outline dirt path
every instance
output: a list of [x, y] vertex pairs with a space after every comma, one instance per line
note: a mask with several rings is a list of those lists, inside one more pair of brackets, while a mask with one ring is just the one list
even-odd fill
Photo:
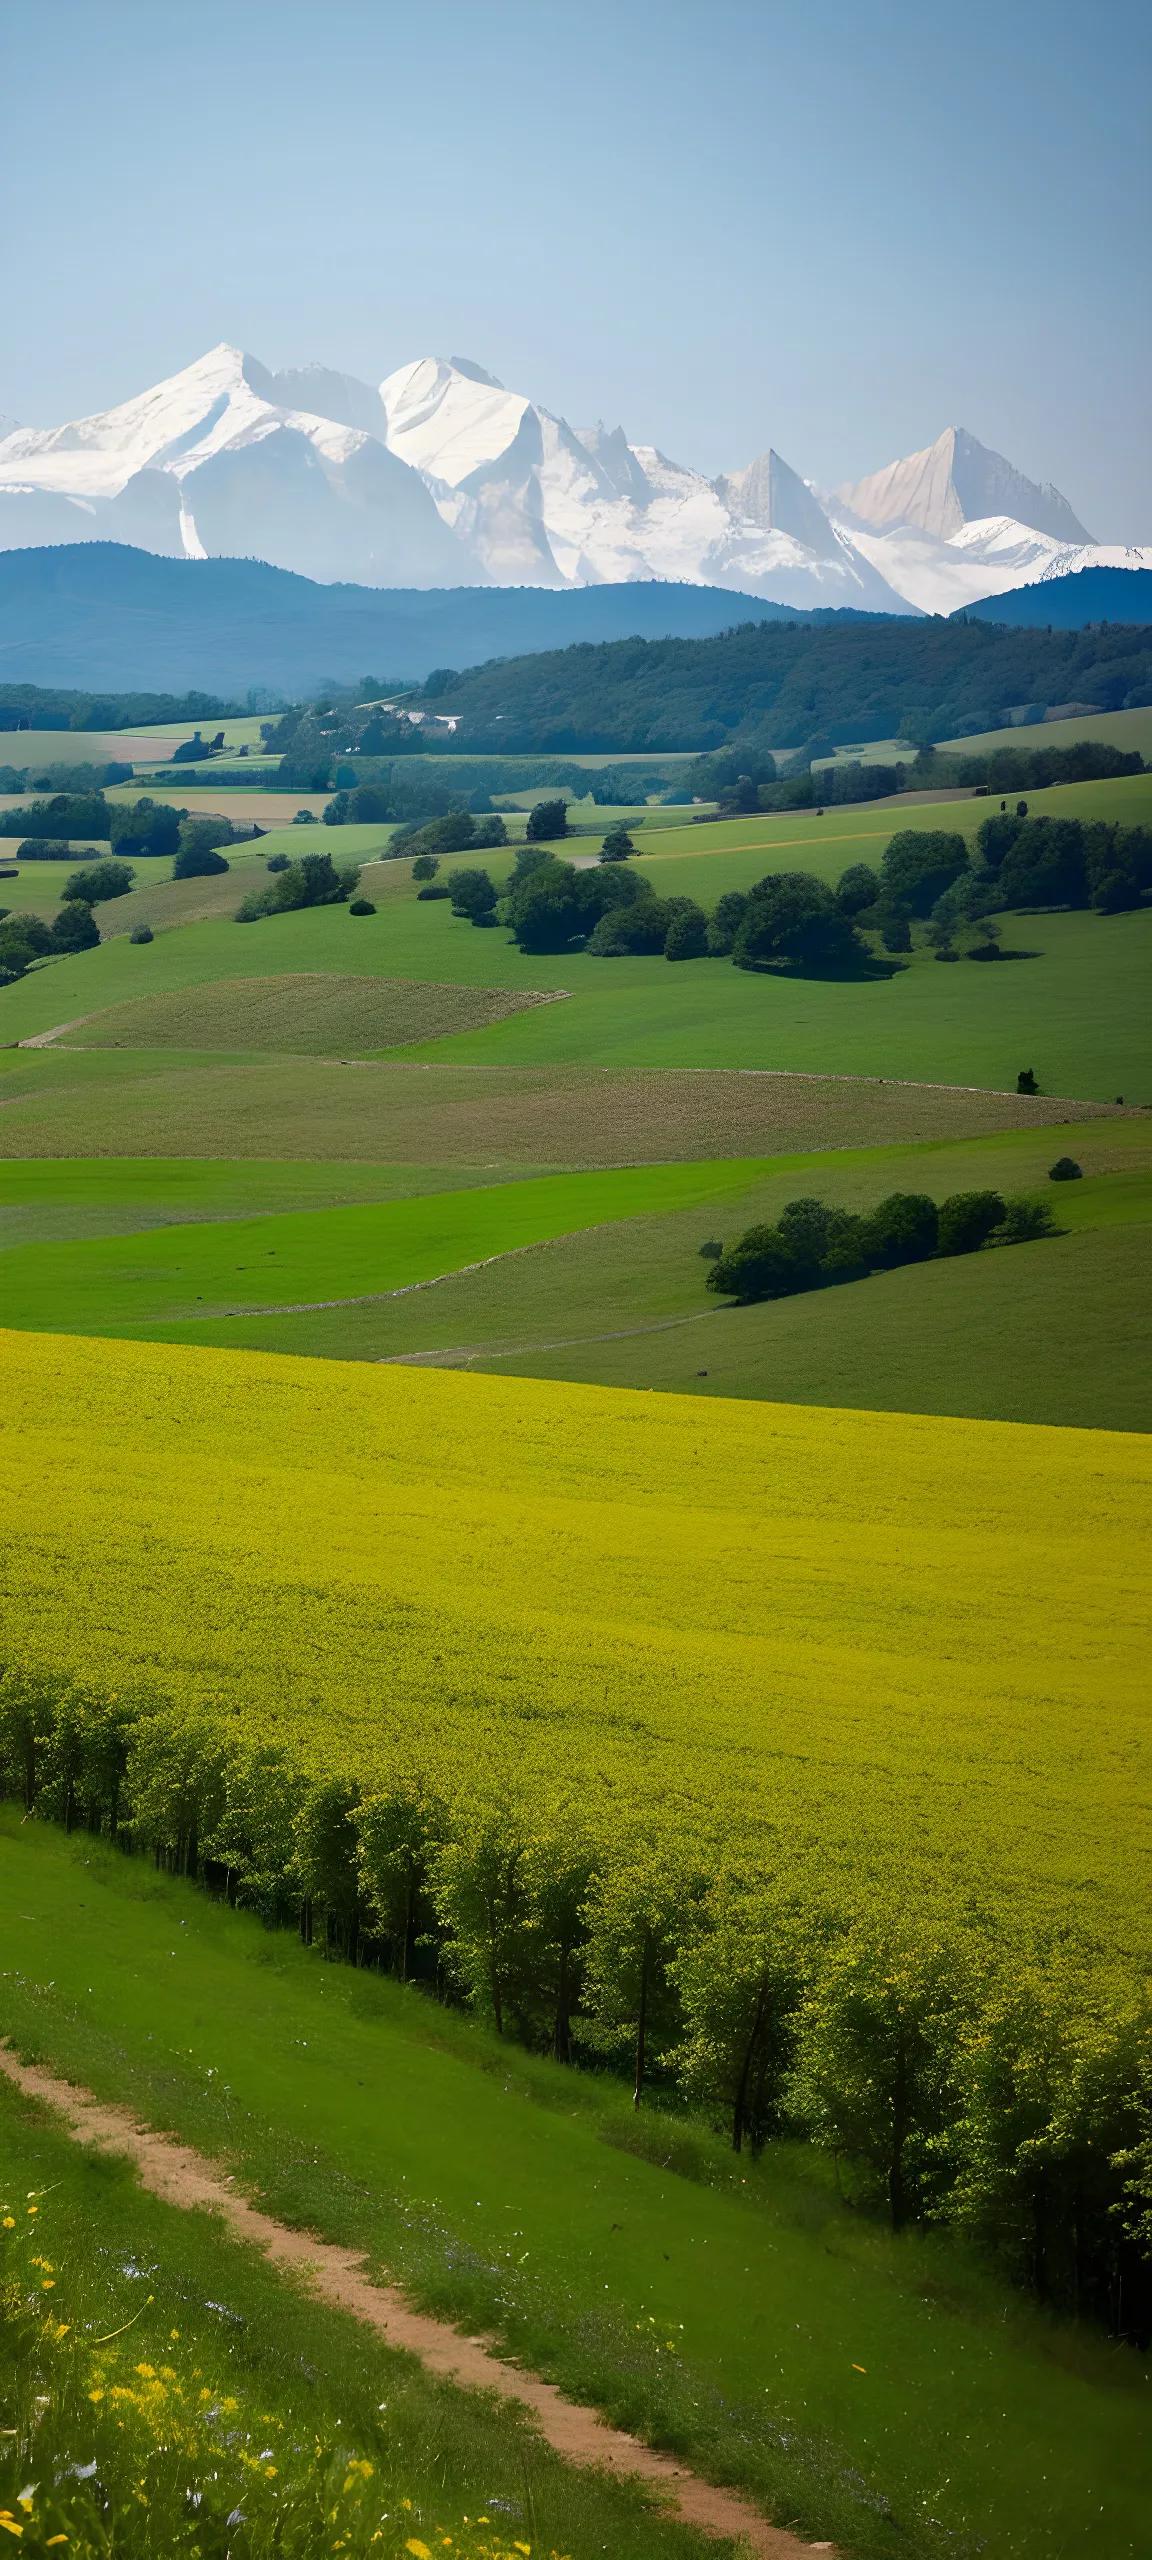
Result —
[[90, 1017], [84, 1016], [55, 1025], [39, 1033], [27, 1037], [16, 1044], [19, 1049], [40, 1049], [49, 1047], [66, 1033], [81, 1027]]
[[219, 2211], [233, 2232], [327, 2300], [379, 2333], [390, 2346], [413, 2353], [429, 2371], [462, 2387], [492, 2392], [529, 2410], [548, 2443], [570, 2463], [636, 2477], [658, 2488], [671, 2514], [701, 2531], [741, 2542], [759, 2560], [804, 2560], [812, 2551], [833, 2554], [830, 2542], [809, 2543], [769, 2522], [738, 2493], [710, 2484], [658, 2450], [608, 2425], [589, 2409], [502, 2357], [486, 2339], [465, 2336], [446, 2323], [414, 2310], [398, 2288], [370, 2279], [358, 2254], [289, 2227], [256, 2207], [237, 2191], [233, 2180], [200, 2154], [36, 2065], [25, 2064], [0, 2043], [0, 2071], [18, 2090], [62, 2114], [75, 2141], [115, 2151], [130, 2158], [144, 2187], [170, 2205]]

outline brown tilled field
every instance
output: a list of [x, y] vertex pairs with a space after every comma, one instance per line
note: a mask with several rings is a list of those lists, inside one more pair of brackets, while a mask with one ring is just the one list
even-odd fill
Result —
[[318, 972], [207, 982], [184, 990], [157, 994], [109, 1008], [72, 1028], [65, 1043], [72, 1047], [225, 1051], [272, 1050], [284, 1056], [306, 1054], [338, 1059], [346, 1053], [364, 1053], [484, 1027], [534, 1005], [554, 1000], [545, 993]]
[[917, 1139], [960, 1138], [1012, 1128], [1083, 1121], [1107, 1113], [1109, 1106], [1010, 1096], [966, 1088], [773, 1073], [492, 1068], [308, 1058], [216, 1063], [184, 1053], [163, 1064], [156, 1055], [49, 1048], [14, 1058], [3, 1078], [0, 1150], [8, 1156], [155, 1155], [572, 1167], [861, 1146]]

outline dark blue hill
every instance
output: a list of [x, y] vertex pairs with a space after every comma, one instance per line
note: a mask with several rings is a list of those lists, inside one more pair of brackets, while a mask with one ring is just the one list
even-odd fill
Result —
[[954, 621], [977, 619], [1013, 627], [1081, 629], [1101, 622], [1152, 625], [1152, 570], [1140, 568], [1131, 570], [1107, 566], [1085, 569], [983, 599], [951, 617]]

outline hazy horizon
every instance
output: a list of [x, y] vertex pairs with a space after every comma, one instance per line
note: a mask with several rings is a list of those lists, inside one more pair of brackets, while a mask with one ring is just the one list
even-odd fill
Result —
[[1035, 480], [1055, 482], [1099, 541], [1152, 538], [1148, 459], [1146, 36], [1132, 0], [1107, 0], [1094, 19], [1092, 80], [1082, 63], [1083, 19], [1065, 0], [969, 9], [959, 56], [954, 27], [924, 21], [906, 0], [882, 0], [862, 16], [841, 0], [815, 0], [803, 17], [743, 0], [719, 0], [706, 22], [682, 0], [633, 0], [622, 15], [596, 0], [579, 17], [505, 0], [480, 15], [450, 0], [426, 26], [371, 0], [333, 0], [325, 14], [254, 0], [241, 12], [207, 0], [192, 24], [123, 0], [97, 20], [76, 0], [52, 0], [0, 32], [0, 62], [12, 115], [0, 181], [9, 249], [0, 414], [48, 426], [118, 404], [228, 338], [276, 370], [317, 361], [374, 382], [410, 357], [459, 352], [582, 427], [599, 417], [711, 474], [741, 466], [770, 444], [823, 487], [862, 476], [961, 424]]

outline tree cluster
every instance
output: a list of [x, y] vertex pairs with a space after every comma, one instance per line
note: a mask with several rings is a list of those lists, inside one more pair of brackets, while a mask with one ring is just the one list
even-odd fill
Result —
[[346, 903], [355, 895], [360, 875], [360, 865], [337, 867], [326, 852], [305, 854], [289, 862], [260, 890], [252, 892], [240, 903], [235, 920], [247, 923], [285, 912], [316, 906]]
[[386, 850], [387, 858], [432, 856], [437, 859], [445, 855], [469, 851], [493, 850], [505, 846], [508, 840], [504, 819], [495, 813], [478, 819], [468, 809], [456, 808], [417, 827], [411, 825], [398, 828]]
[[734, 2150], [756, 2149], [777, 2134], [807, 2138], [833, 2153], [859, 2195], [898, 2228], [915, 2220], [949, 2222], [971, 2235], [1039, 2296], [1140, 2339], [1152, 2324], [1152, 2009], [1140, 1984], [1069, 1924], [1047, 1940], [1019, 1924], [1011, 1906], [969, 1904], [942, 1879], [930, 1913], [784, 1838], [769, 1870], [735, 1838], [710, 1840], [669, 1822], [657, 1836], [559, 1786], [543, 1799], [475, 1773], [451, 1782], [417, 1743], [362, 1780], [338, 1768], [311, 1776], [271, 1740], [249, 1742], [208, 1705], [194, 1715], [152, 1693], [108, 1695], [14, 1663], [0, 1681], [0, 1787], [42, 1817], [102, 1833], [351, 1961], [377, 1965], [481, 2012], [497, 2030], [559, 2060], [625, 2071], [638, 2107], [655, 2090], [725, 2126]]
[[0, 835], [41, 839], [81, 841], [87, 839], [111, 839], [113, 816], [127, 813], [113, 810], [100, 791], [74, 791], [65, 789], [22, 809], [0, 811]]
[[35, 914], [5, 914], [0, 917], [0, 986], [18, 981], [35, 961], [51, 957], [67, 956], [98, 945], [101, 939], [90, 902], [70, 896], [62, 902], [51, 925]]
[[1138, 908], [1152, 889], [1152, 829], [1047, 816], [1032, 818], [1024, 810], [993, 815], [982, 825], [977, 839], [978, 855], [995, 906], [1004, 908], [1077, 907], [1093, 906], [1101, 913], [1112, 913]]
[[952, 1194], [938, 1205], [929, 1195], [893, 1193], [863, 1216], [808, 1197], [788, 1202], [776, 1224], [754, 1226], [712, 1260], [706, 1282], [708, 1289], [746, 1304], [849, 1282], [908, 1264], [976, 1252], [987, 1246], [1032, 1241], [1058, 1233], [1048, 1206], [1026, 1198], [1006, 1199], [992, 1189]]

